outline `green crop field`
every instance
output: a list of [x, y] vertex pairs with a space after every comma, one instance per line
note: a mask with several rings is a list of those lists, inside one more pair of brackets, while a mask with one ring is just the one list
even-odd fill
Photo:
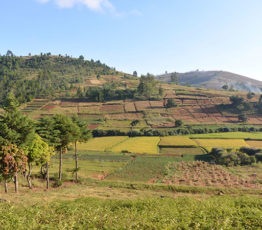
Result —
[[84, 150], [101, 151], [108, 151], [115, 145], [129, 138], [127, 137], [121, 136], [123, 137], [106, 137], [94, 138], [90, 140], [86, 143], [79, 143], [78, 146], [78, 150]]
[[209, 151], [213, 148], [219, 147], [222, 148], [227, 148], [238, 149], [242, 147], [249, 147], [249, 145], [242, 139], [194, 139], [195, 142], [200, 146], [204, 148]]
[[249, 132], [227, 132], [223, 133], [218, 133], [200, 134], [192, 134], [187, 136], [191, 138], [202, 139], [202, 138], [205, 139], [249, 139], [258, 140], [262, 140], [262, 133], [260, 132], [253, 132], [255, 133]]
[[193, 141], [187, 137], [175, 136], [168, 136], [166, 137], [161, 137], [161, 139], [159, 143], [159, 146], [178, 147], [188, 147], [197, 146], [197, 144]]
[[135, 138], [130, 138], [113, 147], [112, 150], [114, 152], [118, 152], [127, 151], [133, 153], [139, 153], [144, 154], [142, 153], [153, 154], [158, 154], [158, 144], [160, 140], [160, 138], [158, 137], [133, 137]]

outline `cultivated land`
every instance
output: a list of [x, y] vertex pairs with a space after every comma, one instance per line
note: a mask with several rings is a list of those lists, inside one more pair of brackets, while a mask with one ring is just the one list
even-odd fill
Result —
[[[248, 155], [238, 155], [241, 147], [262, 149], [262, 123], [261, 114], [256, 110], [246, 110], [247, 122], [239, 121], [239, 113], [232, 110], [230, 96], [240, 96], [253, 105], [258, 103], [260, 95], [256, 94], [247, 100], [247, 93], [206, 89], [159, 82], [164, 92], [163, 97], [147, 99], [135, 96], [132, 98], [103, 100], [98, 96], [88, 100], [81, 90], [92, 88], [107, 90], [107, 82], [116, 84], [114, 89], [127, 90], [137, 90], [140, 78], [116, 71], [98, 62], [47, 55], [43, 57], [26, 57], [20, 61], [19, 68], [11, 71], [10, 75], [23, 73], [27, 80], [38, 79], [45, 90], [38, 95], [30, 91], [33, 99], [21, 105], [20, 110], [35, 120], [56, 114], [75, 115], [85, 121], [96, 136], [86, 143], [77, 143], [78, 155], [78, 170], [79, 182], [75, 183], [75, 159], [74, 142], [63, 155], [62, 182], [58, 181], [59, 154], [52, 157], [49, 168], [50, 180], [50, 190], [45, 189], [45, 178], [40, 172], [40, 165], [33, 165], [32, 176], [33, 189], [28, 189], [26, 178], [19, 174], [20, 190], [18, 194], [13, 192], [13, 182], [8, 184], [9, 194], [4, 193], [4, 183], [0, 180], [0, 229], [253, 229], [261, 229], [262, 201], [261, 197], [262, 181], [262, 164], [258, 157], [251, 156], [258, 161], [251, 163]], [[225, 149], [224, 157], [232, 157], [238, 164], [225, 165], [217, 163], [209, 152], [216, 147]], [[164, 106], [165, 98], [173, 98], [178, 107], [168, 108]], [[176, 120], [182, 120], [183, 126], [174, 128]], [[190, 134], [192, 130], [197, 130], [201, 134]], [[49, 68], [49, 73], [41, 72]], [[139, 136], [144, 132], [148, 136]], [[26, 100], [22, 96], [19, 100]], [[176, 137], [173, 130], [177, 130]], [[162, 131], [161, 135], [155, 131]], [[54, 84], [54, 88], [48, 88]]]

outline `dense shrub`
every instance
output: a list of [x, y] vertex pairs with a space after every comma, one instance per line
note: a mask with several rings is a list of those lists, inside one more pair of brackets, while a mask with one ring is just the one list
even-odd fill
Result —
[[257, 161], [255, 156], [250, 156], [247, 154], [243, 152], [239, 152], [225, 153], [224, 149], [217, 148], [213, 148], [210, 153], [211, 156], [214, 161], [218, 164], [228, 166], [248, 165], [250, 165], [257, 162], [255, 161]]
[[240, 152], [245, 153], [250, 156], [254, 156], [255, 154], [260, 152], [262, 150], [255, 148], [245, 147], [241, 147], [240, 150]]

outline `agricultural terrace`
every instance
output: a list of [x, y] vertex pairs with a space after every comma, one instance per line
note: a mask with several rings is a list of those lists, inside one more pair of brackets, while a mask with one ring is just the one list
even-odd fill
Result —
[[161, 137], [159, 144], [160, 147], [190, 147], [197, 146], [197, 144], [192, 140], [187, 137], [175, 136], [169, 136], [165, 137]]
[[158, 154], [158, 144], [160, 140], [160, 138], [158, 137], [136, 137], [132, 138], [129, 138], [119, 144], [115, 146], [111, 149], [114, 152], [121, 152], [125, 151], [133, 153], [141, 153], [154, 154]]
[[100, 151], [110, 151], [112, 147], [128, 139], [128, 137], [122, 136], [118, 137], [106, 137], [94, 138], [89, 141], [86, 143], [79, 143], [78, 146], [78, 150], [83, 150]]
[[222, 148], [227, 148], [238, 149], [242, 147], [249, 147], [249, 145], [242, 139], [194, 139], [195, 142], [200, 146], [204, 148], [209, 151], [213, 148], [217, 147]]

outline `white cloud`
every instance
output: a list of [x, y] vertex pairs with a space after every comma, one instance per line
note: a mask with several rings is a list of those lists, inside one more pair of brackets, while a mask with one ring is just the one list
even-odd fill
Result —
[[142, 14], [141, 12], [137, 10], [133, 10], [128, 12], [118, 12], [114, 6], [110, 1], [111, 0], [36, 0], [39, 2], [45, 4], [43, 3], [53, 2], [61, 8], [71, 8], [77, 5], [83, 5], [90, 9], [91, 10], [101, 12], [109, 11], [112, 14], [117, 17], [123, 17], [133, 15], [138, 16], [142, 16]]
[[96, 11], [102, 11], [106, 9], [112, 11], [110, 12], [115, 12], [115, 8], [111, 3], [109, 0], [37, 0], [42, 3], [46, 3], [50, 1], [54, 1], [59, 7], [64, 8], [70, 8], [75, 6], [76, 5], [84, 5], [90, 9]]

